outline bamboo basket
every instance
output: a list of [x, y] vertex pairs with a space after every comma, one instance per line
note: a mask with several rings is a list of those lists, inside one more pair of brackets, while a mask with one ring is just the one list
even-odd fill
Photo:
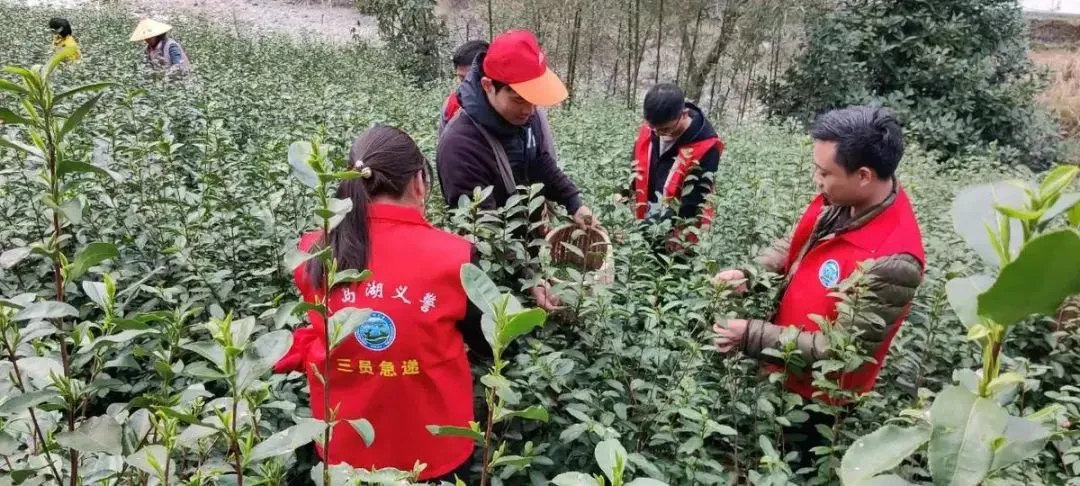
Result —
[[[613, 269], [614, 261], [610, 237], [603, 229], [598, 228], [580, 229], [575, 224], [569, 223], [549, 231], [545, 237], [550, 249], [551, 264], [567, 265], [585, 273], [586, 283], [608, 285], [613, 281], [614, 273]], [[564, 245], [564, 242], [581, 250], [583, 257]], [[552, 279], [556, 283], [572, 284], [577, 283], [563, 280], [556, 277]]]

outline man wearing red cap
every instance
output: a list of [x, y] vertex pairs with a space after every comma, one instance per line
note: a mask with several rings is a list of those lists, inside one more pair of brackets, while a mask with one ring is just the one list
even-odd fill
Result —
[[[478, 57], [487, 51], [489, 43], [482, 40], [470, 40], [458, 47], [453, 53], [452, 60], [458, 84], [464, 82]], [[438, 135], [441, 137], [446, 125], [453, 117], [461, 107], [458, 97], [458, 90], [456, 86], [448, 96], [441, 108], [439, 120], [437, 126]], [[544, 110], [539, 108], [536, 112], [539, 122], [545, 147], [553, 156], [556, 152], [553, 135]]]
[[495, 186], [492, 196], [481, 205], [487, 209], [502, 206], [515, 191], [513, 186], [543, 183], [545, 198], [563, 205], [580, 225], [592, 224], [592, 213], [582, 202], [579, 189], [557, 166], [554, 155], [545, 146], [536, 108], [557, 105], [567, 98], [568, 92], [561, 80], [548, 68], [545, 56], [532, 33], [525, 30], [512, 30], [496, 37], [487, 52], [478, 56], [475, 69], [471, 70], [459, 88], [461, 108], [447, 125], [439, 142], [436, 160], [439, 179], [447, 204], [455, 207], [461, 195], [471, 195], [475, 187]]
[[[545, 56], [533, 34], [526, 30], [512, 30], [499, 35], [491, 43], [486, 53], [481, 53], [457, 91], [461, 107], [446, 126], [439, 140], [436, 158], [438, 176], [443, 195], [448, 205], [456, 207], [461, 196], [471, 196], [475, 188], [493, 186], [492, 195], [480, 204], [483, 209], [492, 209], [505, 205], [508, 199], [517, 192], [516, 187], [542, 183], [544, 199], [563, 205], [579, 226], [594, 225], [591, 210], [583, 204], [579, 189], [556, 164], [555, 156], [547, 147], [536, 108], [557, 105], [567, 98], [568, 92], [561, 80], [548, 68]], [[539, 305], [551, 308], [554, 304], [540, 286], [532, 292]]]

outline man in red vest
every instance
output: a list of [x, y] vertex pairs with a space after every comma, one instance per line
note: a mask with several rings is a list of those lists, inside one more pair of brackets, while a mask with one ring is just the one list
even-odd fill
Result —
[[[654, 222], [676, 216], [685, 220], [700, 217], [700, 223], [708, 224], [714, 215], [712, 209], [706, 207], [705, 198], [713, 189], [712, 177], [717, 169], [724, 145], [702, 111], [692, 103], [686, 102], [684, 92], [675, 84], [657, 84], [648, 91], [644, 100], [644, 122], [640, 129], [634, 148], [634, 177], [631, 181], [630, 192], [633, 198], [636, 219]], [[670, 209], [673, 202], [678, 210]], [[690, 234], [690, 241], [697, 240]]]
[[[862, 106], [835, 110], [821, 115], [812, 126], [814, 178], [820, 192], [806, 210], [789, 239], [778, 242], [758, 258], [764, 268], [785, 276], [777, 313], [770, 321], [736, 319], [715, 325], [717, 349], [723, 353], [738, 351], [765, 361], [767, 371], [782, 371], [784, 367], [762, 352], [768, 348], [780, 348], [780, 336], [789, 326], [799, 330], [795, 341], [806, 368], [790, 370], [784, 386], [805, 398], [840, 403], [821, 394], [812, 385], [811, 364], [831, 357], [828, 339], [811, 316], [818, 315], [853, 333], [873, 360], [852, 372], [832, 376], [843, 389], [863, 393], [872, 390], [891, 343], [906, 316], [923, 275], [925, 256], [920, 229], [909, 198], [894, 175], [903, 154], [904, 143], [900, 124], [888, 110]], [[867, 263], [865, 284], [868, 292], [858, 298], [856, 311], [837, 314], [837, 298], [830, 294], [862, 264]], [[811, 412], [811, 419], [800, 428], [810, 442], [799, 449], [805, 453], [821, 440], [814, 425], [831, 422], [832, 417]], [[725, 270], [713, 280], [734, 285], [738, 291], [746, 290], [747, 270]]]

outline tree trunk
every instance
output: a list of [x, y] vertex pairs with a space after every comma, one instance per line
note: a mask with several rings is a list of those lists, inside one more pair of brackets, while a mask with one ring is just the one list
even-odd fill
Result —
[[731, 76], [726, 86], [720, 107], [721, 114], [726, 113], [726, 104], [738, 75], [740, 74], [745, 64], [741, 61], [735, 63], [734, 67], [733, 67]]
[[777, 82], [779, 71], [781, 46], [783, 41], [784, 27], [786, 25], [787, 11], [781, 8], [781, 18], [776, 30], [773, 40], [772, 51], [772, 57], [770, 73], [770, 85]]
[[623, 42], [622, 41], [623, 36], [622, 21], [620, 20], [615, 47], [615, 65], [611, 76], [608, 83], [608, 96], [610, 97], [614, 96], [620, 71], [620, 64], [622, 59], [621, 52]]
[[[688, 59], [686, 71], [687, 78], [689, 78], [690, 74], [695, 68], [696, 51], [700, 34], [700, 28], [706, 5], [705, 0], [700, 3], [696, 17], [694, 31], [689, 51], [687, 55]], [[680, 87], [681, 85], [681, 78], [680, 76]]]
[[680, 43], [678, 61], [675, 82], [676, 85], [680, 84], [682, 76], [683, 65], [689, 41], [689, 32], [688, 25], [684, 22], [680, 22]]
[[628, 40], [627, 65], [626, 74], [627, 72], [625, 99], [628, 110], [633, 106], [632, 102], [634, 81], [636, 74], [636, 70], [633, 66], [639, 40], [640, 0], [633, 0], [632, 4], [634, 7], [628, 9]]
[[494, 30], [493, 7], [493, 0], [488, 0], [487, 3], [488, 25], [489, 37], [489, 42], [493, 40], [494, 36]]
[[586, 89], [592, 88], [593, 74], [594, 70], [593, 63], [596, 41], [596, 32], [590, 30], [589, 35], [589, 42], [587, 50], [587, 57], [585, 65], [585, 81]]
[[701, 95], [706, 81], [724, 53], [734, 33], [736, 22], [743, 13], [743, 8], [748, 0], [729, 0], [725, 5], [721, 18], [721, 29], [718, 37], [701, 64], [691, 70], [689, 82], [686, 92], [688, 99], [697, 100]]
[[661, 48], [663, 40], [664, 0], [660, 0], [659, 3], [658, 32], [656, 48], [656, 64], [654, 72], [654, 84], [659, 83], [660, 61]]
[[[636, 98], [640, 80], [640, 68], [644, 58], [645, 52], [645, 47], [651, 35], [651, 25], [646, 28], [645, 36], [641, 40], [641, 42], [637, 48], [637, 56], [635, 60], [634, 69], [635, 74], [633, 79], [632, 94], [631, 99]], [[628, 107], [633, 108], [633, 103]]]
[[572, 108], [575, 95], [575, 90], [576, 68], [580, 38], [581, 16], [581, 8], [575, 8], [573, 24], [573, 29], [571, 33], [570, 50], [568, 64], [567, 85], [570, 96], [568, 102], [568, 107]]

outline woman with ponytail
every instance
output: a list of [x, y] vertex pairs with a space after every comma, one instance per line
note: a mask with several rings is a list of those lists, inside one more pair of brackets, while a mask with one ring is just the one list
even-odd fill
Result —
[[[371, 270], [372, 276], [364, 282], [341, 284], [330, 290], [327, 300], [330, 314], [349, 307], [372, 309], [370, 317], [331, 351], [329, 376], [322, 372], [327, 329], [320, 313], [308, 312], [310, 326], [295, 331], [292, 349], [274, 368], [279, 373], [295, 371], [307, 373], [313, 416], [324, 420], [324, 385], [319, 373], [330, 383], [330, 407], [336, 411], [329, 456], [318, 450], [328, 464], [346, 463], [356, 468], [373, 469], [390, 467], [411, 471], [417, 461], [427, 464], [419, 479], [452, 481], [455, 474], [466, 481], [474, 444], [467, 438], [435, 437], [427, 429], [428, 424], [468, 427], [473, 418], [473, 382], [466, 347], [475, 355], [490, 356], [490, 348], [481, 331], [481, 312], [469, 302], [459, 278], [462, 264], [479, 261], [477, 252], [469, 241], [431, 226], [423, 216], [430, 185], [430, 167], [414, 141], [405, 132], [386, 126], [375, 126], [361, 135], [350, 149], [349, 164], [361, 177], [341, 182], [335, 197], [351, 200], [353, 208], [327, 236], [318, 231], [303, 235], [298, 248], [309, 253], [330, 246], [339, 270]], [[324, 267], [314, 258], [296, 269], [293, 275], [304, 301], [314, 303], [321, 297]], [[347, 421], [364, 418], [371, 422], [377, 437], [369, 447]]]

